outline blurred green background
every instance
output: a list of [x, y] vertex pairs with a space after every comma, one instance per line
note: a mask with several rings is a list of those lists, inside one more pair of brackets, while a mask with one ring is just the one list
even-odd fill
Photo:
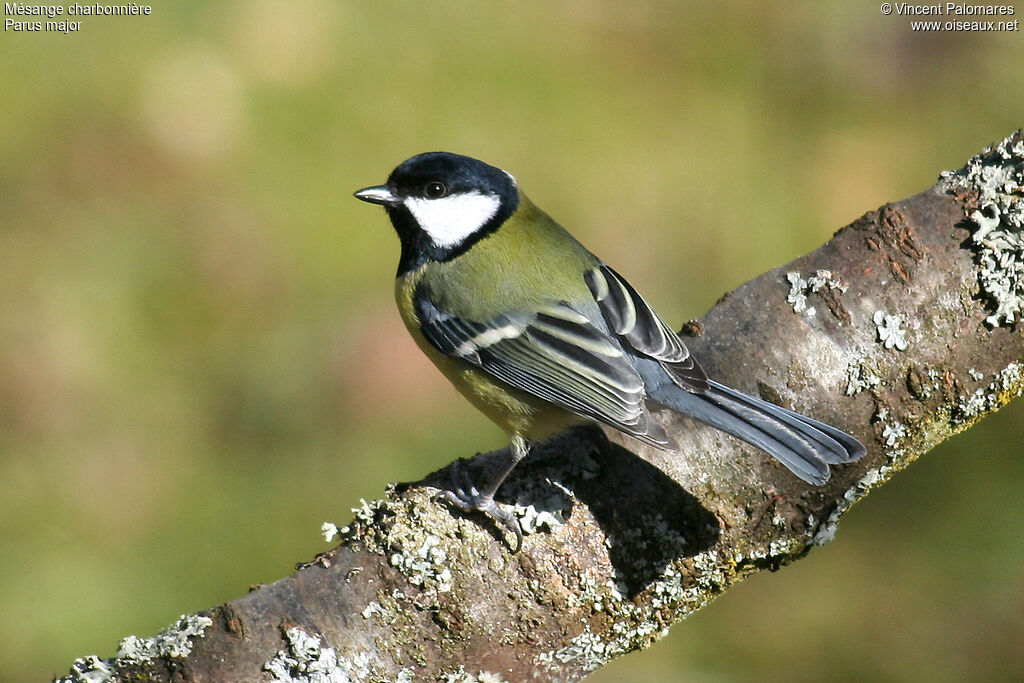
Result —
[[[78, 34], [4, 32], [0, 46], [0, 672], [3, 681], [45, 680], [85, 654], [111, 655], [126, 634], [151, 635], [178, 616], [238, 597], [327, 547], [317, 533], [322, 520], [346, 521], [360, 497], [376, 497], [388, 481], [416, 479], [454, 458], [503, 445], [503, 436], [456, 395], [407, 339], [390, 298], [399, 245], [381, 212], [351, 199], [353, 189], [382, 181], [393, 166], [412, 154], [439, 148], [473, 155], [513, 171], [532, 198], [628, 275], [675, 325], [705, 312], [723, 291], [813, 248], [863, 212], [930, 187], [940, 173], [1024, 124], [1024, 44], [1021, 33], [914, 33], [906, 17], [882, 16], [877, 2], [402, 2], [240, 1], [156, 3], [151, 17], [85, 18]], [[777, 574], [756, 576], [684, 623], [654, 648], [622, 658], [592, 677], [593, 681], [1018, 680], [1024, 675], [1023, 401], [918, 462], [847, 515], [836, 542]]]

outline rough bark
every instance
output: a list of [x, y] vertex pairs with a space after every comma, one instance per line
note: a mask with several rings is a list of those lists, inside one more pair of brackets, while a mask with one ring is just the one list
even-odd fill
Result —
[[[223, 605], [186, 618], [153, 639], [126, 638], [116, 659], [79, 659], [67, 680], [429, 680], [474, 681], [577, 680], [615, 656], [648, 646], [672, 625], [753, 572], [783, 566], [832, 538], [838, 519], [855, 502], [929, 449], [1020, 395], [1024, 386], [1024, 334], [1017, 322], [1024, 296], [1024, 143], [1019, 131], [925, 192], [865, 214], [816, 251], [752, 280], [726, 296], [702, 319], [686, 325], [687, 343], [712, 377], [848, 430], [869, 446], [866, 458], [835, 469], [828, 484], [815, 488], [795, 478], [762, 452], [687, 419], [664, 414], [682, 448], [675, 454], [649, 449], [617, 434], [583, 430], [537, 447], [500, 491], [504, 502], [515, 503], [529, 533], [520, 554], [511, 554], [503, 534], [485, 519], [456, 512], [435, 498], [448, 476], [446, 469], [412, 485], [397, 486], [356, 511], [337, 548], [300, 567], [296, 573]], [[479, 456], [469, 467], [487, 467], [488, 456]]]

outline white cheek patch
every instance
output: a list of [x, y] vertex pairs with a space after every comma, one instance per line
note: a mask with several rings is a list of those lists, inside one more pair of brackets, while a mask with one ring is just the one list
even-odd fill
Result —
[[479, 193], [474, 191], [436, 199], [429, 199], [414, 197], [407, 198], [404, 203], [411, 213], [422, 230], [428, 234], [435, 245], [444, 248], [455, 246], [484, 226], [498, 211], [501, 199], [497, 196]]

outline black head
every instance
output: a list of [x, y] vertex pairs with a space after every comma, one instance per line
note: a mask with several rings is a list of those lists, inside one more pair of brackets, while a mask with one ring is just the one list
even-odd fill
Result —
[[354, 193], [358, 199], [385, 206], [402, 243], [402, 253], [399, 265], [399, 274], [412, 270], [428, 260], [444, 261], [456, 257], [484, 237], [494, 232], [517, 209], [519, 199], [515, 179], [504, 171], [469, 157], [443, 152], [432, 152], [414, 156], [395, 168], [384, 185], [365, 188]]

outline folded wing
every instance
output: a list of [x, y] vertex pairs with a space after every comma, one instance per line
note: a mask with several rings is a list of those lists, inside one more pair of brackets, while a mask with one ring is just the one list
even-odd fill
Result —
[[653, 445], [664, 447], [672, 444], [672, 440], [651, 417], [646, 407], [644, 382], [619, 343], [567, 303], [552, 303], [537, 311], [508, 312], [486, 321], [469, 320], [442, 309], [433, 303], [427, 292], [420, 291], [414, 299], [422, 331], [429, 342], [444, 355], [465, 360], [512, 386], [578, 414], [602, 422]]

